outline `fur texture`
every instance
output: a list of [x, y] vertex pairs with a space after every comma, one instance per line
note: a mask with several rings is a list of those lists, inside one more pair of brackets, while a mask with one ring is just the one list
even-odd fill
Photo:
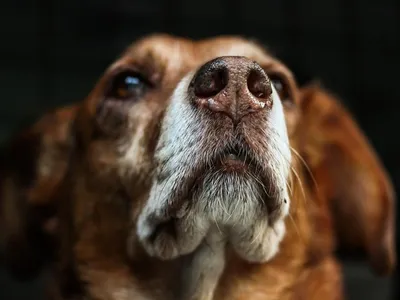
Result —
[[[54, 242], [47, 260], [52, 263], [53, 276], [49, 297], [53, 299], [140, 299], [147, 300], [190, 299], [194, 300], [287, 299], [343, 299], [340, 265], [333, 254], [338, 246], [365, 252], [378, 274], [389, 274], [395, 264], [393, 222], [394, 192], [389, 178], [375, 153], [351, 116], [335, 97], [319, 86], [298, 87], [294, 77], [285, 65], [255, 43], [236, 37], [224, 37], [195, 41], [164, 35], [154, 35], [135, 42], [107, 69], [86, 99], [77, 104], [68, 118], [66, 134], [62, 135], [66, 146], [61, 156], [42, 156], [55, 147], [47, 142], [28, 162], [37, 166], [31, 176], [37, 202], [49, 203], [55, 208], [51, 216], [58, 225], [50, 238]], [[2, 228], [9, 253], [20, 253], [21, 245], [10, 242], [10, 237], [26, 237], [30, 232], [22, 225], [33, 214], [18, 205], [30, 206], [28, 198], [18, 198], [14, 191], [25, 190], [25, 185], [16, 179], [24, 171], [9, 163], [2, 173], [2, 213], [7, 215]], [[191, 85], [197, 73], [209, 61], [217, 58], [226, 63], [228, 82], [218, 95], [199, 100]], [[249, 93], [249, 67], [252, 63], [262, 70], [258, 79], [271, 87], [271, 95], [261, 101]], [[245, 109], [252, 100], [263, 108], [241, 115], [240, 122], [233, 122], [232, 116], [217, 111], [224, 100], [233, 109]], [[57, 140], [57, 135], [46, 135], [46, 127], [38, 131], [39, 140]], [[52, 189], [40, 189], [41, 182], [51, 183]], [[43, 220], [31, 226], [43, 231]], [[65, 128], [55, 121], [51, 128]], [[52, 162], [63, 164], [52, 169]], [[281, 81], [275, 86], [270, 78]], [[136, 84], [125, 87], [128, 81]]]

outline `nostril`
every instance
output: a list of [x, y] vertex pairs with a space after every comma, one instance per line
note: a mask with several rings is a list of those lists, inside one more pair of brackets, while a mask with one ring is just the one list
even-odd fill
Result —
[[211, 97], [216, 95], [226, 87], [228, 82], [228, 70], [224, 67], [220, 68], [211, 70], [210, 69], [206, 70], [200, 70], [193, 83], [194, 87], [194, 92], [197, 97], [204, 98]]
[[256, 97], [262, 99], [266, 99], [271, 95], [272, 91], [271, 84], [267, 77], [264, 73], [263, 71], [256, 69], [252, 69], [249, 74], [247, 81], [248, 90]]

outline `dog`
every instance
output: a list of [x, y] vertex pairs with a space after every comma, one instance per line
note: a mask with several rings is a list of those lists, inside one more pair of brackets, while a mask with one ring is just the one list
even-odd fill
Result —
[[[197, 41], [159, 34], [146, 37], [135, 42], [106, 70], [86, 99], [77, 105], [68, 123], [68, 147], [61, 159], [66, 166], [55, 186], [46, 198], [55, 208], [53, 217], [58, 225], [52, 236], [53, 246], [48, 248], [53, 277], [49, 292], [50, 299], [287, 299], [344, 299], [341, 266], [334, 253], [340, 247], [365, 253], [373, 269], [378, 275], [389, 275], [395, 265], [394, 230], [394, 193], [391, 181], [378, 157], [351, 115], [335, 96], [316, 84], [300, 87], [289, 69], [258, 43], [240, 37], [226, 36]], [[24, 210], [12, 215], [11, 223], [29, 218]]]

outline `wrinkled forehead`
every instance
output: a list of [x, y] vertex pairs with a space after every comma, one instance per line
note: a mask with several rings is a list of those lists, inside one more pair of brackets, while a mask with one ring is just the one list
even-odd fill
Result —
[[182, 74], [198, 67], [208, 61], [217, 57], [224, 56], [244, 56], [257, 62], [264, 67], [268, 67], [273, 64], [280, 65], [278, 61], [267, 53], [264, 49], [255, 43], [242, 38], [229, 36], [196, 41], [164, 35], [155, 35], [141, 40], [131, 45], [118, 61], [112, 67], [112, 68], [129, 63], [152, 65], [152, 67], [172, 76], [171, 74]]

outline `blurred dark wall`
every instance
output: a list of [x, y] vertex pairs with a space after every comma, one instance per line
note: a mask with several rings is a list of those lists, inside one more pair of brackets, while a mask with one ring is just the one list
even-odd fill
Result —
[[[156, 32], [167, 32], [194, 38], [223, 34], [240, 34], [260, 40], [289, 65], [302, 83], [315, 78], [319, 79], [330, 89], [338, 94], [353, 113], [382, 158], [398, 188], [400, 183], [400, 162], [397, 156], [400, 149], [397, 130], [400, 94], [398, 69], [400, 65], [400, 2], [396, 0], [369, 1], [365, 0], [293, 0], [289, 1], [277, 0], [203, 0], [199, 1], [177, 0], [120, 0], [112, 1], [100, 0], [38, 1], [17, 0], [0, 3], [1, 60], [0, 77], [1, 105], [0, 116], [0, 141], [4, 141], [21, 123], [36, 117], [46, 109], [82, 99], [89, 91], [103, 70], [130, 42], [146, 34]], [[344, 267], [350, 299], [389, 299], [391, 281], [373, 278], [364, 264], [349, 260]], [[0, 299], [35, 299], [31, 296], [38, 285], [22, 285], [10, 282], [4, 273], [0, 273]]]

